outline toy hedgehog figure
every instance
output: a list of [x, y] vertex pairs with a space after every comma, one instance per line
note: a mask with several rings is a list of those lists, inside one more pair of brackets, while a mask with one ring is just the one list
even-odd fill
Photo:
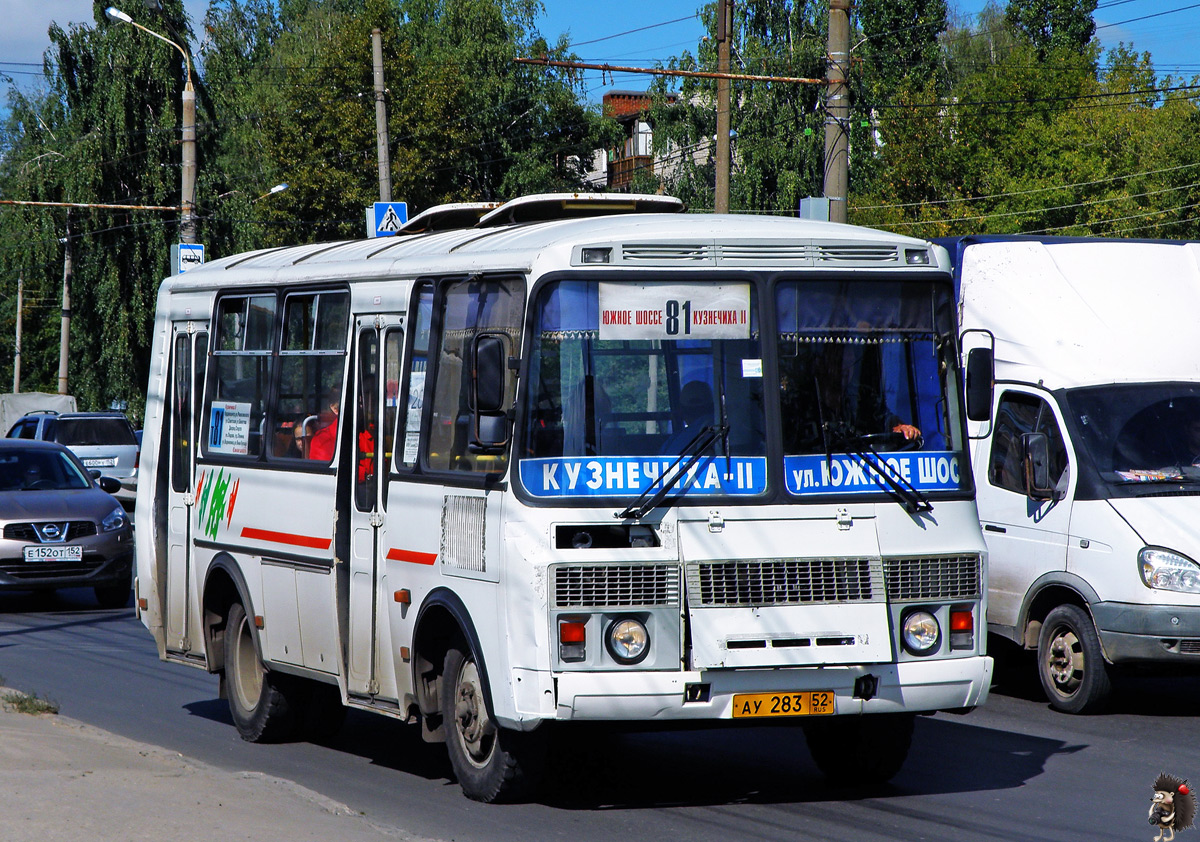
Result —
[[1163, 773], [1158, 776], [1153, 785], [1152, 804], [1149, 813], [1149, 823], [1157, 827], [1159, 831], [1153, 842], [1171, 842], [1174, 838], [1175, 831], [1192, 827], [1197, 808], [1196, 796], [1191, 792], [1186, 780]]

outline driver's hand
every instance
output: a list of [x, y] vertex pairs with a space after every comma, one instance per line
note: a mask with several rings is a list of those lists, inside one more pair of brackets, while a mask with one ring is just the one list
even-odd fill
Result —
[[921, 434], [918, 428], [909, 424], [897, 424], [892, 428], [892, 432], [900, 433], [908, 440], [912, 440], [918, 438]]

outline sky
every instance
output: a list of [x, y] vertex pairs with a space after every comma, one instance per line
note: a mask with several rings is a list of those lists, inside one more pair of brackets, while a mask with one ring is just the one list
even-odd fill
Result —
[[[697, 12], [703, 0], [543, 0], [546, 12], [538, 21], [539, 30], [552, 42], [565, 32], [582, 61], [648, 67], [689, 49], [693, 52], [704, 33]], [[1200, 40], [1200, 3], [1177, 0], [1100, 0], [1094, 16], [1102, 44], [1106, 49], [1122, 41], [1152, 55], [1157, 72], [1188, 78], [1200, 73], [1200, 53], [1195, 46]], [[72, 22], [91, 22], [92, 0], [0, 0], [0, 112], [9, 86], [15, 84], [23, 88], [37, 83], [43, 51], [49, 46], [47, 30], [52, 20], [65, 27]], [[645, 89], [650, 77], [624, 73], [603, 80], [599, 71], [584, 74], [589, 98], [597, 101], [607, 88]], [[144, 9], [143, 0], [113, 0], [137, 21], [152, 26], [153, 16]], [[985, 0], [949, 0], [950, 9], [972, 20], [983, 6]], [[208, 0], [184, 0], [197, 28]]]

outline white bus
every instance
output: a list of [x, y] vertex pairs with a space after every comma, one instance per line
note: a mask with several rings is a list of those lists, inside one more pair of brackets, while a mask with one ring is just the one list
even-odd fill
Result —
[[241, 736], [257, 742], [331, 731], [349, 705], [416, 723], [429, 741], [445, 741], [455, 775], [468, 797], [490, 802], [529, 794], [550, 734], [569, 741], [573, 722], [801, 725], [817, 765], [831, 778], [858, 782], [891, 778], [907, 756], [916, 713], [971, 710], [988, 696], [992, 660], [984, 654], [985, 555], [967, 460], [953, 285], [945, 250], [923, 241], [861, 228], [794, 219], [683, 214], [678, 200], [649, 196], [531, 196], [499, 206], [433, 209], [390, 238], [266, 250], [220, 259], [163, 282], [158, 299], [137, 505], [137, 607], [163, 658], [216, 672]]

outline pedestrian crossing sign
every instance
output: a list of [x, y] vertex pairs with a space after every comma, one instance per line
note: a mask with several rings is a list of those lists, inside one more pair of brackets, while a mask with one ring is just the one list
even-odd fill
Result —
[[368, 230], [369, 236], [374, 237], [391, 236], [397, 234], [399, 230], [408, 219], [407, 202], [376, 202], [368, 212], [369, 221]]

